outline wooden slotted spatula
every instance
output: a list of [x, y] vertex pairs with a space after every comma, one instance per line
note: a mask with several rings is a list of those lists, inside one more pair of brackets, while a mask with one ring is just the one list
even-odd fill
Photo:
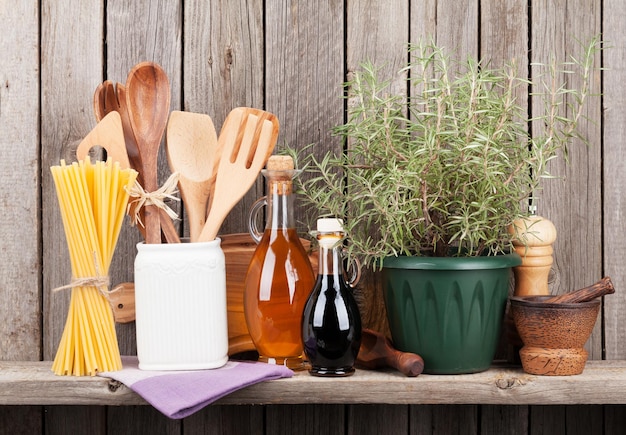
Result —
[[214, 189], [211, 193], [210, 203], [206, 222], [199, 238], [202, 243], [214, 240], [225, 218], [232, 209], [241, 199], [254, 183], [273, 151], [279, 132], [279, 123], [277, 117], [271, 113], [257, 109], [249, 108], [235, 108], [229, 114], [223, 124], [218, 140], [218, 145], [222, 151], [217, 172]]
[[220, 152], [217, 135], [211, 117], [205, 114], [180, 111], [173, 111], [170, 115], [166, 136], [166, 150], [169, 166], [172, 172], [179, 173], [178, 183], [187, 213], [191, 242], [196, 242], [205, 224], [210, 190], [215, 178], [220, 156]]

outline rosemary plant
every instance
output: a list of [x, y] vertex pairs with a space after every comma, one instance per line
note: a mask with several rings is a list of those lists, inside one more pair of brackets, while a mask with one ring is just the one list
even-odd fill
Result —
[[[433, 44], [422, 43], [409, 47], [411, 61], [398, 73], [408, 77], [411, 97], [389, 94], [390, 81], [379, 78], [379, 68], [365, 62], [346, 85], [349, 105], [347, 122], [333, 130], [345, 140], [345, 151], [338, 154], [330, 152], [319, 160], [311, 153], [301, 157], [310, 176], [301, 181], [299, 194], [304, 202], [314, 206], [318, 215], [343, 217], [350, 242], [348, 251], [369, 265], [381, 266], [384, 257], [401, 255], [470, 256], [503, 253], [511, 247], [511, 236], [506, 229], [515, 219], [528, 216], [528, 201], [540, 186], [540, 179], [550, 176], [547, 165], [550, 160], [567, 156], [567, 144], [577, 136], [584, 103], [588, 96], [594, 56], [599, 47], [599, 40], [593, 38], [581, 58], [567, 63], [545, 65], [546, 74], [533, 82], [517, 76], [513, 64], [496, 70], [471, 58], [461, 62], [453, 59], [441, 48]], [[530, 97], [542, 100], [543, 112], [530, 119], [514, 97], [530, 89], [537, 89]], [[581, 88], [573, 89], [557, 80], [564, 72], [581, 75]], [[542, 123], [541, 133], [532, 135], [529, 130], [531, 120]]]

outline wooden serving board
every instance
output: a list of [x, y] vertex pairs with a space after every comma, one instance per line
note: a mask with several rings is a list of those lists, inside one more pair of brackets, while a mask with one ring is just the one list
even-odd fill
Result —
[[[233, 234], [221, 235], [221, 246], [225, 255], [226, 269], [226, 281], [229, 348], [229, 355], [256, 350], [247, 329], [243, 305], [244, 286], [247, 269], [257, 245], [248, 233], [237, 233]], [[121, 323], [127, 323], [135, 320], [134, 283], [122, 283], [113, 288], [110, 298], [111, 304], [116, 322]], [[309, 256], [314, 271], [317, 271], [318, 256], [317, 252], [311, 252]], [[310, 241], [301, 238], [302, 243], [308, 252], [310, 246]]]

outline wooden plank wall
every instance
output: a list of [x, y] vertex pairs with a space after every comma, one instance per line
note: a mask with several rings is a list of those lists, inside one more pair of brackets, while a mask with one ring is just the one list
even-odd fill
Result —
[[[577, 41], [602, 32], [611, 49], [597, 55], [605, 70], [594, 75], [594, 91], [605, 93], [588, 106], [584, 128], [591, 141], [590, 147], [572, 146], [571, 163], [553, 169], [565, 179], [547, 183], [538, 206], [538, 213], [551, 219], [559, 231], [551, 290], [560, 293], [587, 285], [606, 275], [613, 277], [618, 293], [606, 299], [601, 318], [587, 347], [593, 359], [625, 359], [626, 351], [623, 322], [626, 305], [625, 233], [622, 219], [626, 214], [625, 120], [626, 10], [623, 0], [345, 0], [302, 1], [294, 0], [177, 0], [93, 0], [26, 0], [0, 3], [0, 133], [0, 202], [4, 216], [0, 223], [0, 358], [7, 360], [52, 360], [63, 328], [68, 295], [50, 295], [50, 288], [67, 283], [70, 273], [64, 236], [49, 168], [63, 158], [70, 159], [77, 144], [95, 124], [91, 99], [97, 84], [107, 79], [123, 82], [131, 66], [146, 59], [162, 64], [171, 79], [172, 109], [210, 113], [218, 129], [230, 109], [238, 105], [264, 108], [277, 114], [283, 125], [279, 141], [300, 147], [315, 142], [317, 154], [340, 145], [328, 130], [344, 119], [340, 85], [363, 60], [371, 59], [393, 72], [406, 60], [405, 44], [427, 35], [460, 53], [492, 58], [496, 64], [515, 57], [522, 70], [532, 73], [531, 62], [546, 61], [551, 53], [561, 58], [573, 52]], [[292, 433], [296, 431], [308, 433], [615, 433], [626, 423], [622, 406], [479, 406], [470, 404], [461, 406], [306, 405], [302, 406], [212, 406], [182, 421], [170, 421], [149, 407], [0, 407], [0, 433]], [[131, 281], [138, 231], [125, 225], [111, 270], [113, 282]], [[225, 233], [244, 231], [248, 207], [263, 191], [261, 179], [226, 221]], [[368, 326], [384, 327], [376, 286], [364, 290], [364, 321]], [[122, 352], [135, 353], [133, 324], [117, 328]], [[168, 176], [167, 163], [161, 154], [161, 181]], [[401, 80], [393, 88], [404, 93]]]

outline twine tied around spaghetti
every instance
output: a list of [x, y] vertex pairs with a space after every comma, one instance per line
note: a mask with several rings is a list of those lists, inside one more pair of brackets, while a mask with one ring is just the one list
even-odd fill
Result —
[[87, 277], [72, 277], [69, 284], [57, 287], [52, 290], [55, 293], [63, 290], [72, 289], [78, 287], [94, 287], [108, 300], [110, 294], [118, 291], [120, 289], [110, 290], [108, 288], [110, 284], [110, 279], [108, 275], [103, 275], [100, 273], [100, 269], [98, 265], [96, 252], [93, 252], [94, 265], [96, 273], [95, 276]]
[[134, 212], [131, 216], [131, 224], [135, 226], [138, 222], [143, 228], [144, 225], [140, 217], [140, 210], [147, 205], [153, 205], [165, 211], [172, 220], [178, 219], [178, 215], [165, 202], [166, 199], [177, 201], [181, 200], [173, 194], [177, 193], [177, 187], [179, 175], [178, 172], [174, 172], [159, 189], [153, 192], [146, 192], [139, 182], [135, 181], [134, 185], [128, 191], [129, 196], [136, 199], [129, 202], [127, 212], [129, 215], [132, 208]]

